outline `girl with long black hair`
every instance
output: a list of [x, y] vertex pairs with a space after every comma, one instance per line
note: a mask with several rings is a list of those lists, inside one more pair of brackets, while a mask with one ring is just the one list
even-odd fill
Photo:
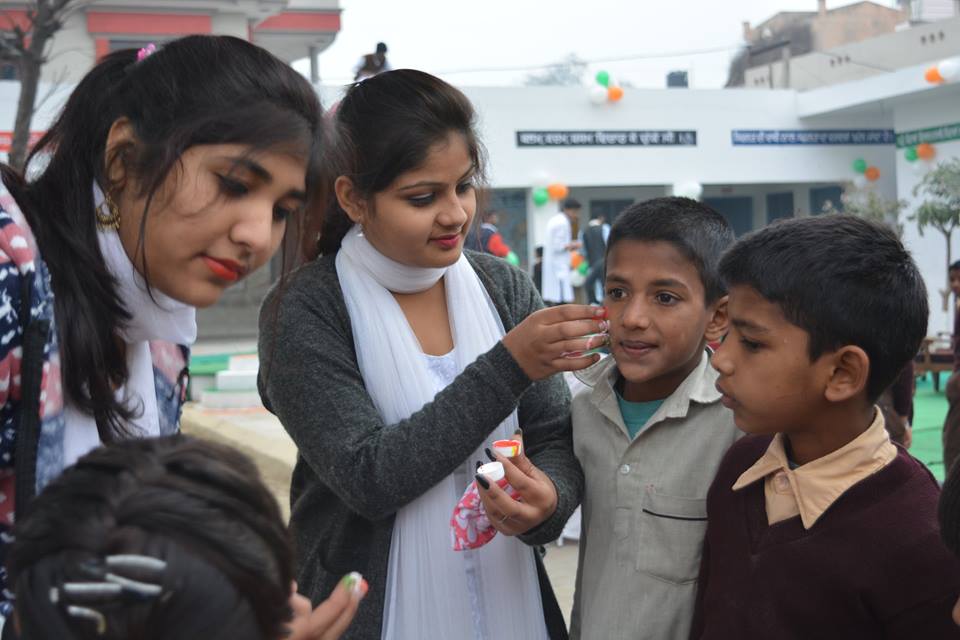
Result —
[[[230, 37], [190, 36], [157, 48], [119, 51], [106, 56], [79, 82], [56, 121], [30, 154], [31, 178], [2, 165], [2, 181], [9, 193], [0, 210], [0, 516], [0, 541], [8, 540], [11, 522], [27, 513], [32, 496], [90, 449], [125, 439], [177, 432], [189, 346], [196, 337], [195, 308], [214, 304], [226, 288], [267, 262], [314, 199], [322, 136], [320, 103], [311, 85], [282, 61], [246, 41]], [[12, 611], [11, 594], [5, 590], [0, 603], [0, 619]]]

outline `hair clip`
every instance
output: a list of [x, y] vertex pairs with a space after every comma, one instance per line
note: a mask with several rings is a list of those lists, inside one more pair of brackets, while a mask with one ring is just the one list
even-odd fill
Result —
[[157, 51], [157, 47], [154, 43], [150, 43], [145, 47], [138, 50], [137, 57], [137, 62], [141, 62], [148, 57], [153, 54]]
[[101, 636], [105, 634], [107, 629], [107, 622], [105, 616], [100, 612], [96, 610], [84, 607], [70, 605], [66, 608], [67, 614], [73, 617], [89, 620], [96, 623], [96, 633]]

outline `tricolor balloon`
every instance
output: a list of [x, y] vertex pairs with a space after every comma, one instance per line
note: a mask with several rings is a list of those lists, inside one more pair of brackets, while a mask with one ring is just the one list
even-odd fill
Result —
[[932, 66], [927, 68], [924, 74], [925, 79], [932, 84], [941, 84], [954, 81], [960, 79], [960, 56], [945, 59]]
[[536, 206], [543, 206], [552, 200], [560, 201], [569, 195], [569, 190], [568, 186], [551, 178], [547, 172], [543, 171], [539, 171], [532, 177], [532, 197], [533, 201]]
[[599, 70], [595, 76], [595, 84], [589, 89], [589, 98], [592, 103], [598, 105], [608, 102], [618, 102], [624, 97], [624, 92], [622, 88], [613, 81], [609, 72], [604, 70]]

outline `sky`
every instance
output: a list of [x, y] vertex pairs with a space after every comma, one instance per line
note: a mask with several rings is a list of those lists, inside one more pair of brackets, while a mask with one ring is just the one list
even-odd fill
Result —
[[[615, 78], [639, 88], [663, 88], [666, 75], [670, 70], [688, 70], [691, 88], [717, 88], [725, 85], [730, 59], [742, 44], [743, 22], [758, 23], [780, 11], [816, 11], [818, 0], [561, 0], [340, 0], [342, 27], [333, 44], [318, 56], [322, 83], [341, 84], [352, 81], [352, 69], [362, 55], [373, 51], [378, 40], [388, 44], [388, 59], [394, 68], [408, 67], [427, 71], [459, 86], [522, 85], [527, 75], [573, 54], [590, 63], [584, 82], [603, 69]], [[848, 0], [828, 0], [828, 9], [852, 3]], [[294, 65], [306, 73], [310, 66], [305, 59]], [[896, 0], [877, 0], [880, 5], [895, 6]]]

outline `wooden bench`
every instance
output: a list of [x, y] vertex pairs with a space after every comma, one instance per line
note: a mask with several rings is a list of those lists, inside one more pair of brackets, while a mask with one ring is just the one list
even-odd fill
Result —
[[952, 373], [954, 366], [954, 357], [952, 349], [936, 346], [939, 342], [941, 346], [944, 341], [943, 335], [938, 337], [928, 337], [924, 338], [919, 352], [915, 358], [915, 372], [917, 377], [928, 373], [932, 374], [935, 391], [940, 392], [940, 372]]

